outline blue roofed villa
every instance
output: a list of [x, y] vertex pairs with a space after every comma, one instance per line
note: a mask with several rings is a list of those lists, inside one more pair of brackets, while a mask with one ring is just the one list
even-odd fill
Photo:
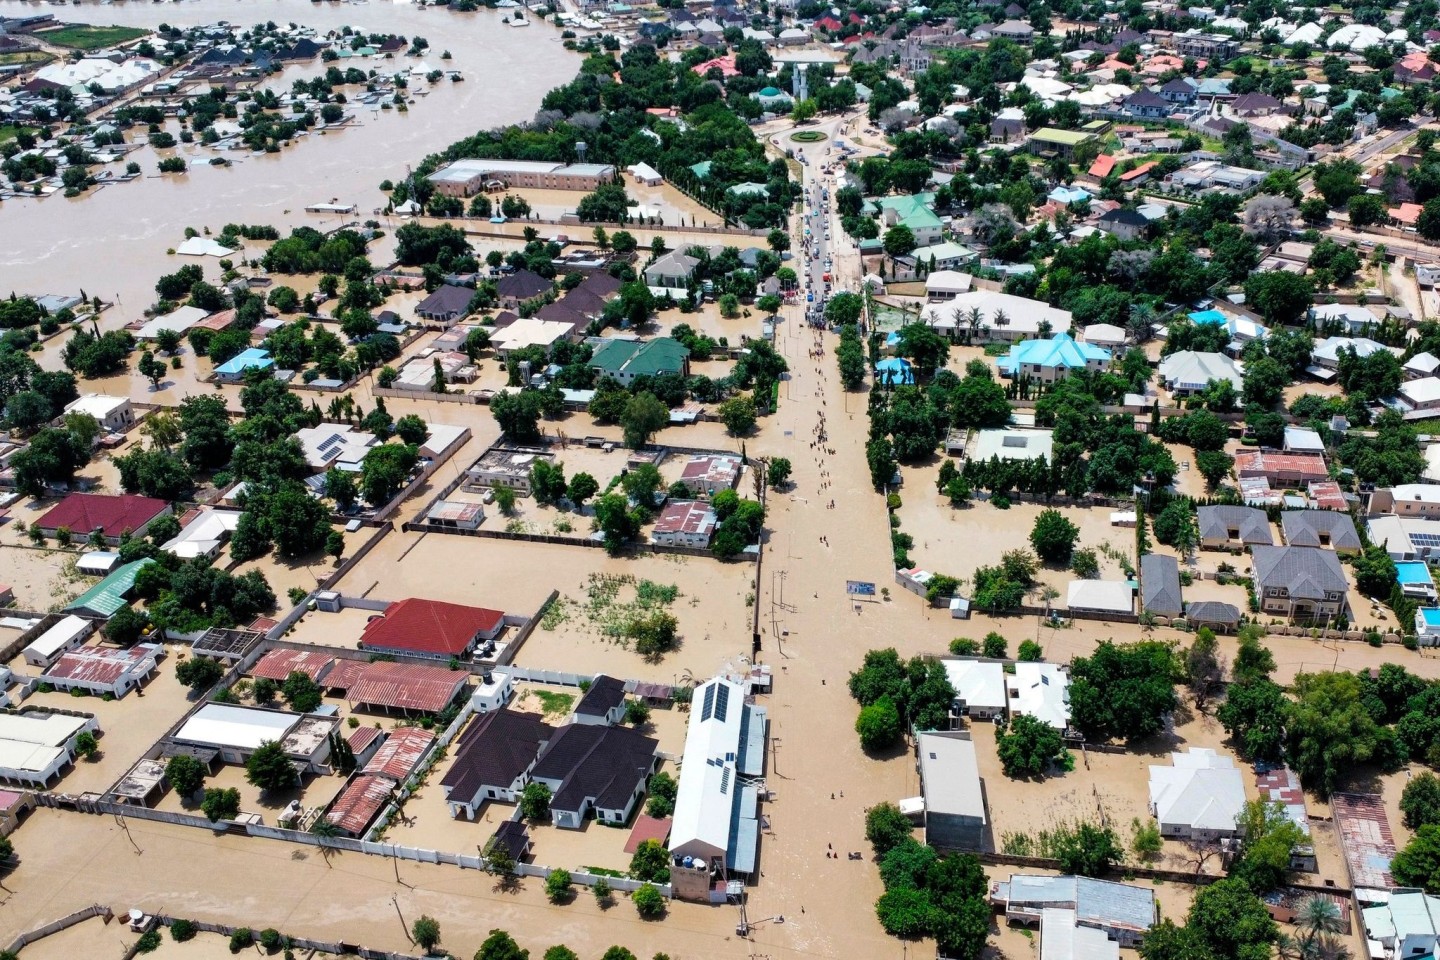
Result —
[[1437, 597], [1437, 591], [1427, 563], [1423, 561], [1400, 561], [1395, 563], [1397, 571], [1397, 581], [1406, 597], [1435, 601]]
[[1075, 369], [1103, 370], [1110, 364], [1111, 354], [1108, 350], [1083, 342], [1078, 342], [1063, 332], [1048, 339], [1022, 341], [1012, 346], [1009, 353], [996, 362], [1002, 376], [1013, 378], [1023, 376], [1045, 383], [1052, 383], [1064, 378]]
[[222, 382], [237, 382], [243, 379], [249, 370], [266, 370], [274, 367], [274, 361], [267, 350], [253, 347], [245, 350], [231, 359], [214, 368], [214, 378]]

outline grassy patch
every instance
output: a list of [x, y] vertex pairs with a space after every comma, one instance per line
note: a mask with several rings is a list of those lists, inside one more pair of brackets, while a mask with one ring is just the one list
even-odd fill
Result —
[[5, 53], [0, 53], [0, 66], [8, 66], [46, 63], [53, 59], [51, 55], [41, 51], [24, 50]]
[[148, 35], [150, 31], [132, 27], [112, 26], [69, 25], [59, 29], [40, 33], [39, 38], [55, 45], [83, 50], [101, 49], [134, 40]]
[[568, 715], [574, 702], [574, 696], [570, 694], [538, 690], [530, 691], [541, 704], [542, 712], [545, 716], [563, 716]]
[[826, 133], [816, 130], [805, 130], [796, 132], [791, 134], [790, 139], [797, 142], [808, 143], [820, 142], [828, 138]]

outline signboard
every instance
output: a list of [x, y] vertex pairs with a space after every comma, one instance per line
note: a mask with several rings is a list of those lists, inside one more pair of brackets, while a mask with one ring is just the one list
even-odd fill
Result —
[[872, 597], [876, 596], [876, 586], [873, 582], [850, 581], [846, 581], [846, 593], [851, 596]]

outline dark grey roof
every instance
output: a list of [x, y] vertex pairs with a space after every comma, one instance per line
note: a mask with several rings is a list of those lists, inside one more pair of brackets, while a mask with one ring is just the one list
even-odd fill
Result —
[[1229, 530], [1234, 529], [1238, 530], [1240, 542], [1247, 544], [1272, 545], [1274, 541], [1265, 511], [1256, 508], [1231, 505], [1211, 505], [1198, 508], [1198, 525], [1202, 541], [1229, 539]]
[[527, 269], [522, 269], [497, 281], [496, 286], [497, 294], [502, 297], [518, 300], [527, 300], [540, 295], [552, 289], [553, 285], [551, 281]]
[[1170, 109], [1170, 103], [1155, 93], [1147, 89], [1143, 89], [1125, 98], [1124, 103], [1127, 107], [1151, 107], [1161, 109]]
[[1238, 623], [1240, 619], [1240, 610], [1232, 604], [1216, 601], [1198, 601], [1188, 605], [1185, 612], [1185, 618], [1193, 624], [1213, 623], [1231, 625]]
[[1287, 511], [1281, 514], [1281, 524], [1286, 542], [1293, 546], [1330, 547], [1337, 550], [1359, 550], [1363, 546], [1350, 514], [1329, 510], [1307, 510]]
[[1140, 559], [1142, 611], [1162, 616], [1177, 616], [1182, 612], [1181, 586], [1176, 558], [1168, 555], [1147, 554]]
[[1134, 210], [1123, 208], [1118, 208], [1103, 214], [1099, 221], [1103, 225], [1124, 225], [1140, 227], [1147, 227], [1149, 222], [1143, 215]]
[[1184, 95], [1193, 95], [1195, 92], [1195, 85], [1180, 78], [1176, 78], [1163, 85], [1160, 89], [1165, 92], [1176, 93]]
[[607, 675], [601, 674], [596, 676], [580, 701], [575, 711], [577, 715], [594, 716], [604, 716], [613, 708], [624, 703], [625, 693], [623, 682]]
[[553, 736], [555, 730], [538, 715], [502, 709], [478, 717], [465, 729], [456, 741], [455, 760], [441, 781], [441, 785], [450, 788], [450, 796], [459, 801], [470, 802], [485, 786], [508, 787], [534, 762], [542, 744]]
[[553, 809], [578, 812], [588, 798], [597, 807], [615, 809], [623, 808], [638, 785], [645, 781], [653, 768], [658, 742], [629, 728], [576, 723], [561, 727], [543, 751], [532, 773], [533, 778], [562, 781], [550, 802]]
[[438, 288], [416, 306], [416, 312], [422, 314], [439, 314], [462, 313], [466, 310], [475, 291], [468, 288], [455, 286], [446, 284]]
[[504, 821], [491, 837], [493, 842], [508, 851], [512, 859], [517, 862], [525, 855], [530, 844], [530, 839], [527, 828], [523, 821], [515, 820]]
[[1271, 588], [1284, 588], [1291, 599], [1321, 600], [1329, 592], [1344, 592], [1348, 590], [1348, 584], [1337, 554], [1332, 551], [1310, 547], [1292, 546], [1257, 546], [1252, 549], [1256, 591]]

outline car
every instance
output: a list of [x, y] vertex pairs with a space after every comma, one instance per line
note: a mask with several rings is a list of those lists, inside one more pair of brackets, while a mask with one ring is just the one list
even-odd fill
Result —
[[809, 292], [807, 295], [807, 302], [813, 303], [815, 300], [815, 296], [813, 292]]
[[488, 222], [496, 224], [502, 224], [507, 222], [507, 218], [503, 215], [499, 214], [494, 214]]

